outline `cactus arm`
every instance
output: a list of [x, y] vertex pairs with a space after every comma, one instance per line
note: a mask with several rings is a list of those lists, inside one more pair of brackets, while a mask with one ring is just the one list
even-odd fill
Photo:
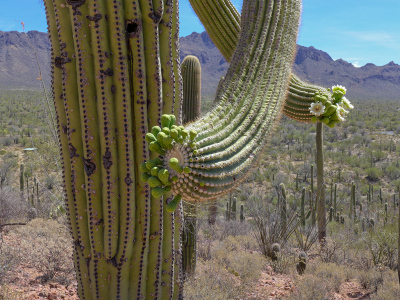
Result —
[[[220, 101], [219, 106], [200, 120], [189, 125], [186, 129], [200, 132], [196, 138], [196, 142], [190, 142], [193, 148], [178, 145], [164, 156], [164, 164], [168, 163], [169, 158], [179, 156], [188, 172], [181, 173], [183, 168], [176, 168], [176, 175], [171, 168], [170, 173], [178, 176], [178, 182], [172, 185], [172, 190], [175, 195], [180, 195], [186, 200], [191, 201], [210, 200], [215, 199], [226, 193], [245, 178], [246, 171], [254, 164], [264, 142], [269, 134], [280, 111], [289, 78], [289, 68], [294, 50], [300, 7], [299, 1], [289, 1], [286, 6], [279, 2], [265, 2], [252, 1], [251, 3], [245, 2], [243, 9], [244, 13], [242, 32], [239, 43], [220, 93], [217, 97]], [[190, 155], [192, 162], [185, 162]], [[249, 13], [257, 10], [257, 14]]]
[[201, 68], [199, 60], [194, 56], [186, 56], [182, 63], [181, 70], [183, 81], [183, 108], [182, 106], [183, 114], [183, 123], [193, 122], [195, 120], [200, 117], [201, 111]]
[[[191, 5], [209, 34], [214, 43], [229, 63], [237, 44], [237, 36], [239, 36], [241, 22], [239, 13], [230, 0], [190, 0]], [[292, 73], [289, 84], [289, 88], [286, 99], [283, 111], [290, 118], [303, 122], [311, 122], [312, 115], [309, 110], [310, 104], [316, 101], [315, 94], [327, 94], [327, 90], [323, 88], [303, 82]], [[225, 8], [224, 10], [216, 9], [216, 6]], [[218, 23], [214, 20], [219, 20], [222, 24]]]

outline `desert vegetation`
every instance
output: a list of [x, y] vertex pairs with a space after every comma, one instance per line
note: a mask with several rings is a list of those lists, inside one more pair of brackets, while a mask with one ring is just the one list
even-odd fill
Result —
[[[315, 126], [293, 121], [284, 116], [264, 149], [258, 164], [247, 180], [226, 197], [219, 199], [217, 221], [213, 226], [208, 223], [209, 204], [196, 205], [197, 227], [196, 270], [185, 278], [185, 299], [332, 299], [337, 296], [368, 299], [398, 299], [400, 291], [397, 274], [398, 264], [397, 259], [398, 211], [400, 176], [400, 149], [399, 145], [400, 122], [397, 117], [400, 107], [398, 101], [364, 100], [353, 101], [355, 108], [348, 120], [333, 128], [326, 128], [324, 138], [325, 180], [327, 235], [326, 245], [322, 248], [317, 239], [317, 230], [312, 215], [312, 204], [316, 195], [310, 195], [311, 179], [311, 165], [315, 165]], [[2, 92], [2, 107], [11, 107], [1, 113], [12, 115], [1, 124], [1, 165], [2, 185], [0, 190], [1, 224], [0, 294], [6, 299], [26, 299], [33, 295], [42, 298], [64, 295], [66, 299], [76, 297], [76, 281], [72, 264], [72, 250], [61, 191], [61, 180], [51, 134], [42, 118], [29, 115], [29, 107], [36, 107], [35, 115], [40, 117], [43, 112], [36, 104], [41, 94], [22, 91]], [[304, 274], [298, 275], [299, 255], [303, 251], [307, 256]], [[280, 187], [282, 183], [285, 188], [286, 213], [282, 214], [283, 201]], [[269, 250], [274, 242], [280, 245], [279, 254]], [[21, 191], [21, 165], [23, 165], [24, 187]], [[244, 220], [240, 220], [240, 206], [244, 207]], [[236, 214], [231, 213], [234, 198], [236, 205]], [[18, 99], [20, 105], [13, 109], [11, 104]], [[303, 214], [302, 209], [303, 187], [305, 191]], [[330, 208], [336, 206], [330, 221]], [[22, 126], [17, 126], [22, 117], [25, 121]], [[28, 148], [38, 148], [34, 151], [23, 151]], [[351, 195], [353, 184], [355, 198]], [[5, 225], [19, 223], [26, 225]], [[203, 100], [204, 105], [212, 105]], [[305, 222], [300, 221], [304, 214]], [[282, 218], [286, 219], [284, 228]]]

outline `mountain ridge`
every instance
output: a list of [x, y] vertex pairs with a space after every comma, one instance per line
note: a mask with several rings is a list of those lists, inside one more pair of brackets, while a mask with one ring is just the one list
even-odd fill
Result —
[[[333, 60], [329, 54], [312, 46], [308, 47], [297, 45], [297, 50], [292, 69], [297, 76], [310, 83], [327, 87], [337, 84], [343, 85], [348, 89], [348, 98], [359, 99], [375, 98], [380, 99], [400, 99], [400, 66], [392, 61], [382, 66], [377, 66], [371, 62], [361, 67], [357, 67], [342, 59]], [[13, 31], [0, 31], [0, 89], [40, 89], [39, 72], [37, 61], [39, 61], [42, 71], [42, 77], [48, 87], [51, 79], [50, 72], [50, 45], [47, 33], [32, 31], [25, 33]], [[181, 60], [188, 55], [194, 55], [198, 57], [202, 66], [202, 92], [205, 97], [213, 97], [220, 78], [226, 74], [229, 64], [223, 57], [213, 43], [206, 32], [198, 33], [194, 32], [188, 36], [180, 38], [181, 50]]]

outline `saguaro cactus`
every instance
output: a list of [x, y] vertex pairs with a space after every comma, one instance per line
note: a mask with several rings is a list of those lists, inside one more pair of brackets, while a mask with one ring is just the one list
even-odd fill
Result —
[[181, 68], [182, 72], [183, 84], [183, 97], [182, 110], [183, 124], [193, 121], [200, 117], [201, 111], [201, 66], [199, 61], [197, 57], [190, 55], [184, 58]]
[[24, 190], [24, 164], [20, 164], [20, 191], [23, 192]]
[[[184, 58], [181, 67], [183, 86], [183, 93], [182, 108], [183, 124], [191, 122], [200, 117], [201, 109], [201, 68], [200, 63], [197, 57], [189, 55]], [[195, 270], [196, 262], [197, 216], [197, 205], [183, 201], [184, 223], [182, 237], [182, 262], [184, 275], [192, 274]]]
[[[279, 115], [290, 79], [290, 67], [295, 49], [300, 11], [300, 0], [244, 0], [240, 34], [230, 57], [231, 65], [217, 95], [218, 104], [209, 114], [186, 127], [181, 126], [181, 91], [178, 32], [178, 0], [147, 1], [143, 0], [45, 0], [46, 10], [52, 47], [53, 94], [56, 109], [68, 216], [74, 241], [74, 257], [80, 299], [177, 299], [181, 297], [180, 236], [181, 210], [178, 202], [182, 197], [188, 201], [205, 201], [219, 198], [243, 180], [255, 162]], [[223, 7], [231, 8], [228, 0]]]

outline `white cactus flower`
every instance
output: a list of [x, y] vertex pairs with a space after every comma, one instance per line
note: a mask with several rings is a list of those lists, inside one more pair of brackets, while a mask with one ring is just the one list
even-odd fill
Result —
[[311, 114], [314, 114], [316, 116], [320, 116], [323, 112], [324, 114], [325, 107], [322, 103], [318, 101], [311, 104], [309, 109]]
[[342, 103], [345, 108], [349, 109], [353, 109], [354, 107], [349, 100], [345, 97], [342, 98]]
[[343, 86], [339, 85], [336, 85], [332, 87], [332, 91], [334, 92], [334, 91], [338, 90], [342, 92], [344, 93], [342, 94], [346, 94], [347, 89]]

